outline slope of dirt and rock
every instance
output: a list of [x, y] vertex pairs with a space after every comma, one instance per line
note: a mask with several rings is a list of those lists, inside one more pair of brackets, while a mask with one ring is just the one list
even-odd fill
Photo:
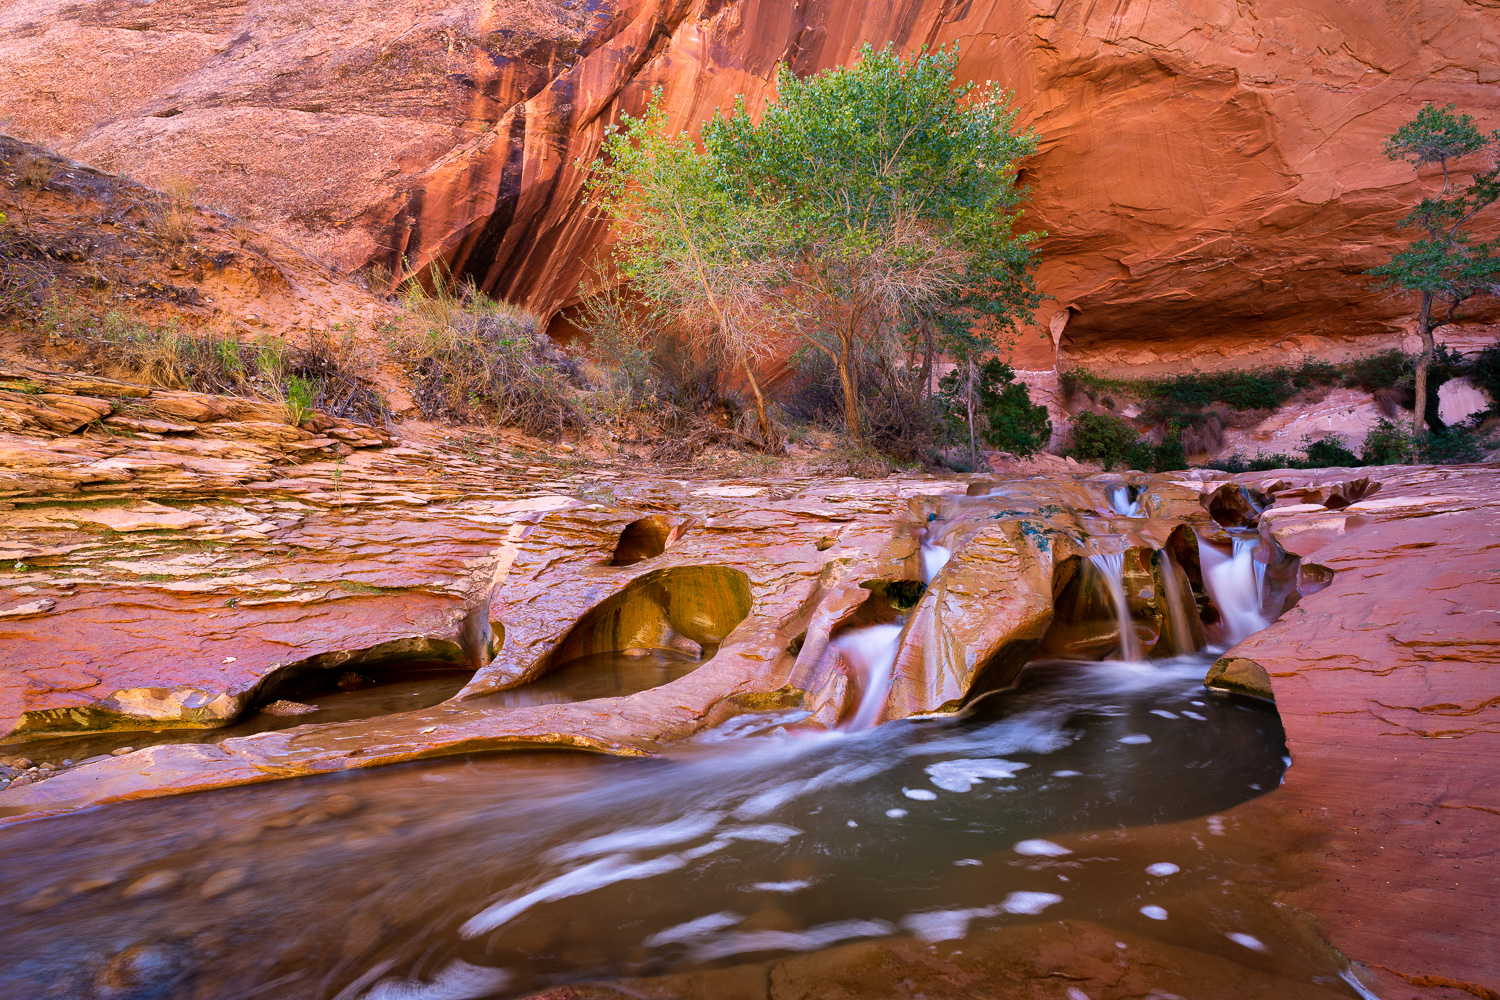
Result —
[[182, 186], [167, 192], [66, 159], [38, 146], [0, 134], [0, 210], [6, 217], [3, 252], [6, 301], [0, 305], [0, 315], [13, 311], [57, 320], [39, 333], [72, 335], [71, 321], [113, 313], [125, 320], [160, 327], [170, 322], [187, 331], [207, 330], [244, 340], [268, 334], [285, 341], [339, 326], [369, 326], [389, 313], [389, 307], [360, 286], [254, 226], [198, 204], [196, 190]]

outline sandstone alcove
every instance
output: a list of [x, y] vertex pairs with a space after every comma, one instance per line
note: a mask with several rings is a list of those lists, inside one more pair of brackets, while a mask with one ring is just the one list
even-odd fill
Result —
[[622, 531], [608, 565], [619, 567], [628, 566], [663, 554], [685, 526], [677, 524], [663, 515], [652, 514], [628, 523]]
[[647, 573], [582, 616], [547, 657], [542, 673], [553, 671], [572, 661], [599, 654], [654, 650], [673, 650], [703, 659], [713, 656], [726, 636], [749, 614], [751, 603], [749, 580], [744, 572], [726, 567], [705, 565], [673, 567]]

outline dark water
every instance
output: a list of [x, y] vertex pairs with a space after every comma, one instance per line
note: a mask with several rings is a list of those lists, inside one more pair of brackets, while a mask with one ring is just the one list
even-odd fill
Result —
[[[586, 978], [653, 974], [822, 948], [839, 942], [901, 934], [932, 942], [962, 938], [967, 930], [1064, 917], [1102, 921], [1276, 969], [1291, 982], [1334, 982], [1337, 972], [1277, 926], [1224, 900], [1224, 809], [1275, 788], [1285, 767], [1283, 733], [1274, 709], [1205, 693], [1201, 659], [1156, 664], [1040, 663], [1028, 668], [1018, 689], [985, 700], [968, 719], [897, 722], [855, 735], [786, 736], [769, 716], [746, 718], [660, 760], [618, 761], [567, 754], [496, 754], [113, 806], [0, 830], [0, 913], [5, 914], [0, 997], [466, 999], [510, 996]], [[1152, 825], [1208, 816], [1186, 833], [1159, 836]], [[1116, 838], [1108, 852], [1089, 848], [1102, 831]]]
[[[338, 679], [355, 671], [330, 671], [316, 676], [313, 686], [278, 691], [273, 697], [294, 701], [315, 709], [311, 714], [277, 715], [257, 709], [228, 726], [211, 729], [176, 729], [104, 732], [75, 736], [56, 736], [0, 745], [0, 753], [63, 766], [84, 762], [120, 748], [141, 748], [172, 743], [216, 743], [229, 738], [306, 725], [354, 721], [420, 710], [440, 703], [456, 695], [472, 677], [472, 671], [433, 660], [386, 665], [359, 678], [357, 686], [345, 691], [336, 687]], [[704, 660], [671, 649], [649, 649], [632, 656], [612, 651], [576, 659], [525, 685], [483, 698], [473, 704], [486, 708], [536, 706], [626, 695], [665, 684], [699, 667]]]

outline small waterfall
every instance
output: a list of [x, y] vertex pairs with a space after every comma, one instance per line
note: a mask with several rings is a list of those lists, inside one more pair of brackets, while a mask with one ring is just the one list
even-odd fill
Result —
[[924, 585], [929, 584], [944, 567], [951, 557], [951, 551], [947, 548], [929, 541], [925, 528], [921, 534], [920, 545], [921, 578]]
[[1107, 586], [1115, 605], [1118, 625], [1121, 638], [1120, 658], [1132, 662], [1140, 661], [1143, 657], [1139, 639], [1134, 627], [1124, 590], [1123, 574], [1124, 554], [1095, 554], [1088, 557], [1090, 561], [1099, 571]]
[[1114, 488], [1111, 494], [1111, 506], [1117, 514], [1129, 517], [1140, 517], [1139, 499], [1131, 499], [1130, 490], [1127, 485], [1121, 485]]
[[[1158, 553], [1163, 600], [1176, 646], [1174, 653], [1180, 655], [1196, 651], [1196, 645], [1187, 649], [1186, 644], [1193, 642], [1193, 633], [1189, 616], [1190, 602], [1185, 598], [1177, 576], [1178, 569], [1176, 561], [1168, 549], [1160, 549]], [[1191, 613], [1196, 615], [1196, 606]]]
[[847, 631], [831, 642], [830, 646], [854, 672], [859, 681], [860, 701], [854, 716], [842, 727], [845, 731], [855, 732], [867, 729], [874, 725], [884, 705], [891, 683], [894, 664], [900, 645], [902, 626], [897, 624], [881, 624]]
[[1263, 582], [1265, 566], [1256, 562], [1253, 555], [1258, 539], [1237, 537], [1233, 538], [1233, 555], [1227, 555], [1199, 537], [1199, 550], [1204, 584], [1223, 618], [1230, 643], [1237, 642], [1269, 624], [1261, 612]]

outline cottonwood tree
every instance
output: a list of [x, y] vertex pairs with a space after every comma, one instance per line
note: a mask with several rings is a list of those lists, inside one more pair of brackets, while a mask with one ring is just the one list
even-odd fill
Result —
[[[1428, 104], [1408, 123], [1388, 137], [1383, 151], [1390, 160], [1406, 160], [1418, 170], [1433, 165], [1442, 166], [1443, 186], [1435, 196], [1426, 196], [1397, 226], [1420, 233], [1410, 246], [1370, 273], [1381, 277], [1392, 287], [1422, 295], [1417, 324], [1422, 346], [1415, 375], [1414, 440], [1423, 432], [1426, 420], [1428, 375], [1434, 354], [1434, 305], [1447, 304], [1447, 322], [1453, 321], [1462, 302], [1477, 295], [1500, 293], [1500, 240], [1477, 243], [1468, 227], [1479, 213], [1500, 200], [1500, 130], [1486, 135], [1476, 127], [1470, 115], [1456, 113], [1452, 103], [1443, 108]], [[1453, 172], [1459, 159], [1488, 154], [1488, 165], [1475, 171], [1466, 184], [1456, 184]]]
[[672, 311], [691, 340], [719, 349], [741, 370], [755, 405], [760, 441], [768, 450], [781, 450], [782, 436], [770, 418], [754, 364], [765, 352], [770, 291], [784, 283], [783, 258], [771, 245], [787, 228], [773, 211], [749, 205], [727, 188], [723, 173], [686, 133], [672, 134], [658, 91], [643, 117], [624, 116], [606, 135], [600, 158], [591, 164], [590, 193], [594, 203], [615, 220], [618, 236], [615, 251], [620, 277], [654, 306]]
[[801, 80], [783, 66], [777, 77], [777, 95], [754, 120], [741, 100], [727, 117], [717, 116], [703, 128], [704, 147], [720, 185], [751, 213], [781, 228], [757, 248], [784, 258], [788, 299], [800, 307], [799, 333], [835, 365], [841, 382], [846, 430], [857, 441], [861, 436], [857, 357], [861, 352], [890, 341], [891, 326], [924, 311], [987, 313], [1003, 327], [1028, 314], [1038, 300], [1032, 280], [1034, 235], [1014, 232], [1022, 192], [1016, 186], [1016, 162], [1036, 149], [1032, 133], [1017, 133], [1009, 96], [986, 85], [954, 84], [957, 51], [938, 51], [904, 59], [891, 46], [879, 52], [865, 45], [857, 63]]

